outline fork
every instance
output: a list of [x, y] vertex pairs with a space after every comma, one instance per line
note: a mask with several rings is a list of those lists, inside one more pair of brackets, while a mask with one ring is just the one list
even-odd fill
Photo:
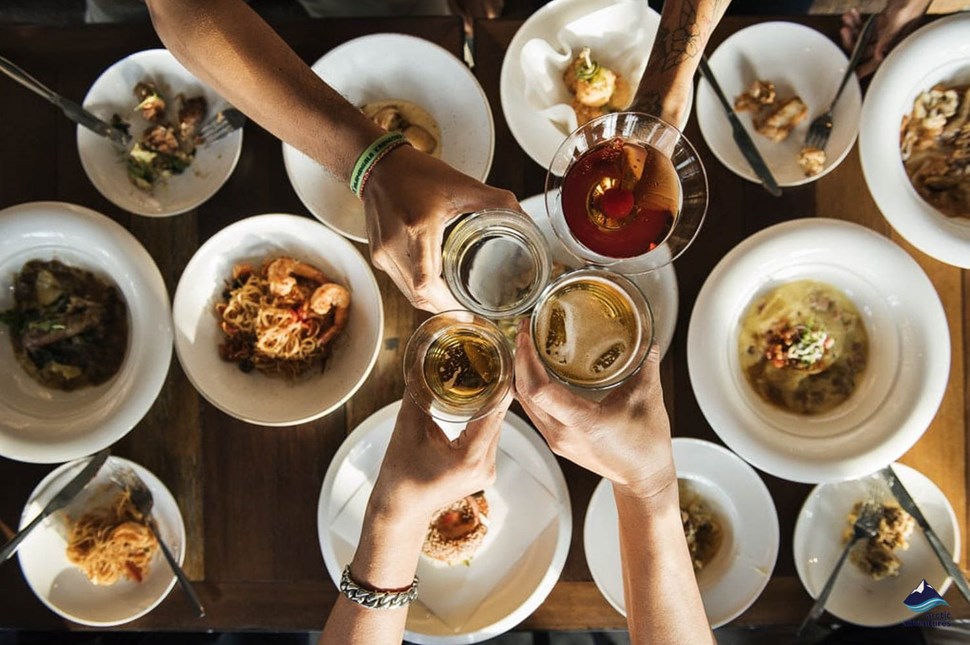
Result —
[[217, 113], [203, 124], [198, 133], [199, 137], [206, 147], [242, 127], [246, 122], [247, 118], [242, 112], [235, 108], [227, 108]]
[[198, 597], [191, 583], [159, 533], [155, 519], [151, 514], [154, 503], [153, 495], [145, 483], [136, 472], [128, 467], [120, 467], [118, 472], [114, 473], [111, 478], [117, 484], [129, 492], [132, 503], [143, 516], [147, 525], [155, 537], [165, 558], [176, 577], [180, 585], [194, 605], [200, 618], [205, 616], [205, 610]]
[[835, 96], [826, 112], [816, 118], [811, 122], [806, 137], [805, 146], [824, 150], [834, 126], [833, 111], [849, 79], [860, 61], [872, 34], [874, 21], [876, 14], [872, 14], [866, 21], [861, 30]]
[[853, 526], [853, 533], [851, 538], [845, 546], [816, 601], [796, 632], [796, 637], [803, 639], [819, 638], [823, 630], [816, 624], [834, 587], [838, 575], [853, 546], [861, 539], [874, 537], [877, 532], [877, 528], [882, 515], [881, 505], [872, 500], [868, 500], [864, 504], [856, 521]]

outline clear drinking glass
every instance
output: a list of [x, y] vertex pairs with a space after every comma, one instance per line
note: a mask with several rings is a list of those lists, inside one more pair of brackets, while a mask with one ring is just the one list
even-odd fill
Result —
[[604, 115], [580, 127], [567, 138], [556, 152], [546, 177], [546, 207], [555, 233], [571, 253], [591, 265], [607, 267], [619, 273], [630, 275], [646, 273], [661, 267], [676, 259], [693, 241], [704, 220], [708, 201], [707, 179], [703, 166], [693, 147], [678, 129], [655, 117], [641, 113], [624, 112]]
[[566, 273], [547, 286], [541, 295], [531, 317], [532, 338], [537, 352], [548, 372], [563, 383], [584, 390], [603, 390], [617, 386], [639, 370], [652, 344], [654, 332], [653, 315], [646, 297], [632, 281], [612, 271], [599, 268], [583, 268]]
[[450, 290], [457, 300], [471, 311], [491, 319], [510, 318], [526, 312], [532, 308], [550, 278], [551, 264], [548, 248], [541, 232], [531, 219], [518, 212], [504, 209], [490, 209], [477, 212], [459, 222], [450, 233], [443, 248], [443, 273]]
[[486, 318], [469, 311], [446, 311], [433, 316], [420, 325], [409, 339], [404, 358], [404, 373], [407, 391], [418, 406], [439, 422], [462, 424], [488, 414], [507, 394], [511, 386], [513, 363], [511, 348], [497, 327]]

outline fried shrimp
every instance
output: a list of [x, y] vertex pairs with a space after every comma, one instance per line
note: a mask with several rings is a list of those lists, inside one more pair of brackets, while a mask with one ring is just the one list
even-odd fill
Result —
[[324, 284], [330, 282], [326, 275], [311, 265], [286, 257], [281, 257], [269, 263], [266, 269], [266, 277], [269, 282], [271, 291], [276, 295], [283, 296], [289, 295], [297, 283], [295, 276], [306, 278]]

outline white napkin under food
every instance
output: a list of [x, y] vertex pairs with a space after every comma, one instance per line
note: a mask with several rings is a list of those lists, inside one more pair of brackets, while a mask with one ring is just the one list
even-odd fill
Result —
[[[513, 574], [521, 557], [560, 512], [560, 504], [549, 490], [500, 447], [496, 457], [497, 480], [495, 484], [484, 492], [489, 505], [488, 530], [482, 545], [469, 564], [448, 565], [434, 561], [422, 555], [416, 572], [420, 580], [419, 600], [441, 620], [458, 633], [490, 594], [500, 586], [503, 580]], [[341, 509], [330, 528], [333, 534], [353, 546], [359, 543], [364, 513], [377, 473], [375, 469]]]
[[562, 79], [564, 71], [583, 47], [590, 47], [594, 60], [622, 76], [635, 90], [644, 71], [659, 23], [657, 16], [644, 0], [630, 0], [601, 9], [569, 23], [558, 32], [553, 40], [532, 39], [522, 47], [520, 61], [525, 80], [525, 97], [527, 105], [547, 117], [566, 135], [577, 129], [578, 123], [571, 105], [572, 97]]

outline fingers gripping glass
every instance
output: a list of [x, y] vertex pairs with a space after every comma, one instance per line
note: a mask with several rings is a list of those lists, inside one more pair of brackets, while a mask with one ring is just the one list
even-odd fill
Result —
[[458, 431], [469, 421], [485, 416], [501, 403], [510, 389], [513, 370], [513, 360], [510, 346], [497, 327], [488, 320], [474, 313], [463, 311], [448, 311], [433, 316], [420, 325], [409, 339], [404, 358], [404, 375], [408, 394], [421, 409], [433, 417], [452, 439], [447, 424], [453, 424]]

